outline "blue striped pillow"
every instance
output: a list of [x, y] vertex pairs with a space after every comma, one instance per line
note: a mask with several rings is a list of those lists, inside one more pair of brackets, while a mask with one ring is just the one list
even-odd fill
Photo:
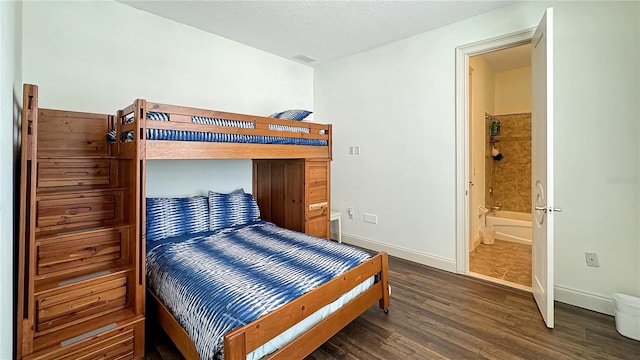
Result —
[[252, 195], [244, 193], [238, 192], [227, 194], [218, 193], [209, 191], [209, 220], [210, 230], [215, 231], [223, 228], [251, 223], [260, 219], [260, 211], [256, 202]]
[[181, 235], [185, 233], [185, 229], [182, 211], [182, 206], [179, 199], [171, 198], [146, 198], [146, 241], [153, 241], [161, 240], [166, 238]]
[[183, 217], [185, 232], [189, 234], [209, 231], [209, 217], [208, 200], [206, 196], [196, 196], [194, 197], [188, 197], [179, 199], [182, 206]]
[[287, 110], [282, 112], [278, 112], [270, 115], [269, 117], [282, 119], [300, 121], [304, 120], [307, 116], [311, 114], [313, 112], [306, 110], [295, 109], [293, 110]]
[[209, 231], [209, 222], [208, 199], [204, 196], [197, 196], [185, 198], [146, 198], [146, 241], [155, 241], [181, 235]]

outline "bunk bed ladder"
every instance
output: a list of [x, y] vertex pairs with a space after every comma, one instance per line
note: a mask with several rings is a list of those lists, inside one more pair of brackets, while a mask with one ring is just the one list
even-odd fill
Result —
[[144, 285], [143, 248], [139, 240], [139, 194], [137, 162], [121, 157], [119, 142], [111, 143], [107, 134], [117, 126], [112, 115], [38, 108], [38, 86], [25, 84], [23, 90], [20, 210], [18, 252], [17, 359], [143, 358], [144, 354]]

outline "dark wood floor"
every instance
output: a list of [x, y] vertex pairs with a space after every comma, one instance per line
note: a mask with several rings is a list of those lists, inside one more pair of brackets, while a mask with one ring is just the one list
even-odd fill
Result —
[[[623, 337], [616, 332], [613, 317], [556, 302], [556, 328], [551, 330], [545, 327], [530, 293], [488, 283], [469, 277], [453, 274], [400, 259], [390, 257], [390, 282], [392, 286], [391, 307], [388, 316], [376, 307], [372, 307], [308, 357], [315, 360], [336, 359], [568, 359], [640, 359], [640, 342]], [[147, 360], [170, 360], [182, 358], [171, 342], [161, 331], [153, 333], [149, 330], [147, 338]]]

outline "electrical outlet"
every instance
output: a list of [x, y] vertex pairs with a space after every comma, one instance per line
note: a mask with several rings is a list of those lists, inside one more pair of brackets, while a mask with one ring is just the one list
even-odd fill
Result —
[[599, 267], [599, 262], [598, 260], [597, 253], [593, 252], [585, 252], [585, 258], [587, 266], [592, 267]]
[[377, 224], [377, 215], [373, 214], [365, 213], [363, 215], [363, 221], [368, 223]]
[[354, 209], [350, 207], [350, 208], [347, 209], [348, 218], [351, 220], [355, 219], [354, 218]]

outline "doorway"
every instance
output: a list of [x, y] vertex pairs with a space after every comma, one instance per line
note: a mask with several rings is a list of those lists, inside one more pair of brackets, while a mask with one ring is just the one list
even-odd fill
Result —
[[[504, 115], [495, 112], [495, 94], [485, 99], [478, 98], [474, 99], [469, 96], [472, 86], [477, 88], [484, 76], [478, 65], [474, 68], [471, 64], [474, 56], [491, 56], [489, 54], [530, 44], [535, 29], [527, 29], [516, 33], [467, 45], [456, 49], [457, 87], [456, 97], [457, 111], [456, 117], [457, 167], [457, 224], [456, 228], [457, 248], [456, 253], [457, 272], [474, 276], [497, 282], [503, 282], [503, 280], [477, 273], [470, 273], [470, 253], [482, 242], [481, 229], [485, 224], [485, 218], [480, 216], [481, 208], [500, 204], [488, 204], [491, 200], [486, 178], [487, 168], [492, 171], [490, 162], [483, 159], [490, 155], [495, 148], [490, 147], [490, 128], [483, 129], [494, 121], [502, 123], [503, 118], [495, 118], [496, 115]], [[472, 108], [488, 109], [481, 113], [482, 119], [477, 122], [475, 128], [471, 128]], [[475, 170], [472, 159], [482, 159], [484, 166], [480, 167], [476, 162]], [[472, 136], [475, 136], [477, 148], [471, 149]], [[510, 285], [531, 291], [530, 287], [515, 285]], [[488, 107], [483, 106], [482, 102], [494, 104]], [[494, 192], [495, 198], [493, 202], [497, 202], [498, 194]], [[495, 88], [495, 80], [490, 86]], [[495, 146], [500, 153], [499, 146]], [[482, 59], [487, 62], [486, 58]]]
[[468, 274], [505, 285], [531, 291], [531, 77], [531, 44], [527, 43], [479, 54], [469, 57], [469, 113], [467, 126], [469, 130], [469, 225], [469, 259]]
[[531, 142], [532, 164], [531, 168], [532, 208], [533, 217], [532, 226], [532, 293], [547, 327], [554, 328], [554, 283], [553, 272], [554, 214], [563, 210], [554, 206], [553, 169], [554, 78], [553, 55], [554, 24], [553, 17], [553, 8], [547, 8], [537, 27], [500, 37], [463, 46], [456, 48], [456, 217], [456, 272], [469, 275], [470, 225], [470, 204], [469, 197], [470, 189], [473, 185], [470, 175], [469, 122], [470, 103], [469, 96], [469, 57], [528, 43], [532, 43], [531, 66], [531, 111], [532, 115], [531, 124], [532, 138]]

